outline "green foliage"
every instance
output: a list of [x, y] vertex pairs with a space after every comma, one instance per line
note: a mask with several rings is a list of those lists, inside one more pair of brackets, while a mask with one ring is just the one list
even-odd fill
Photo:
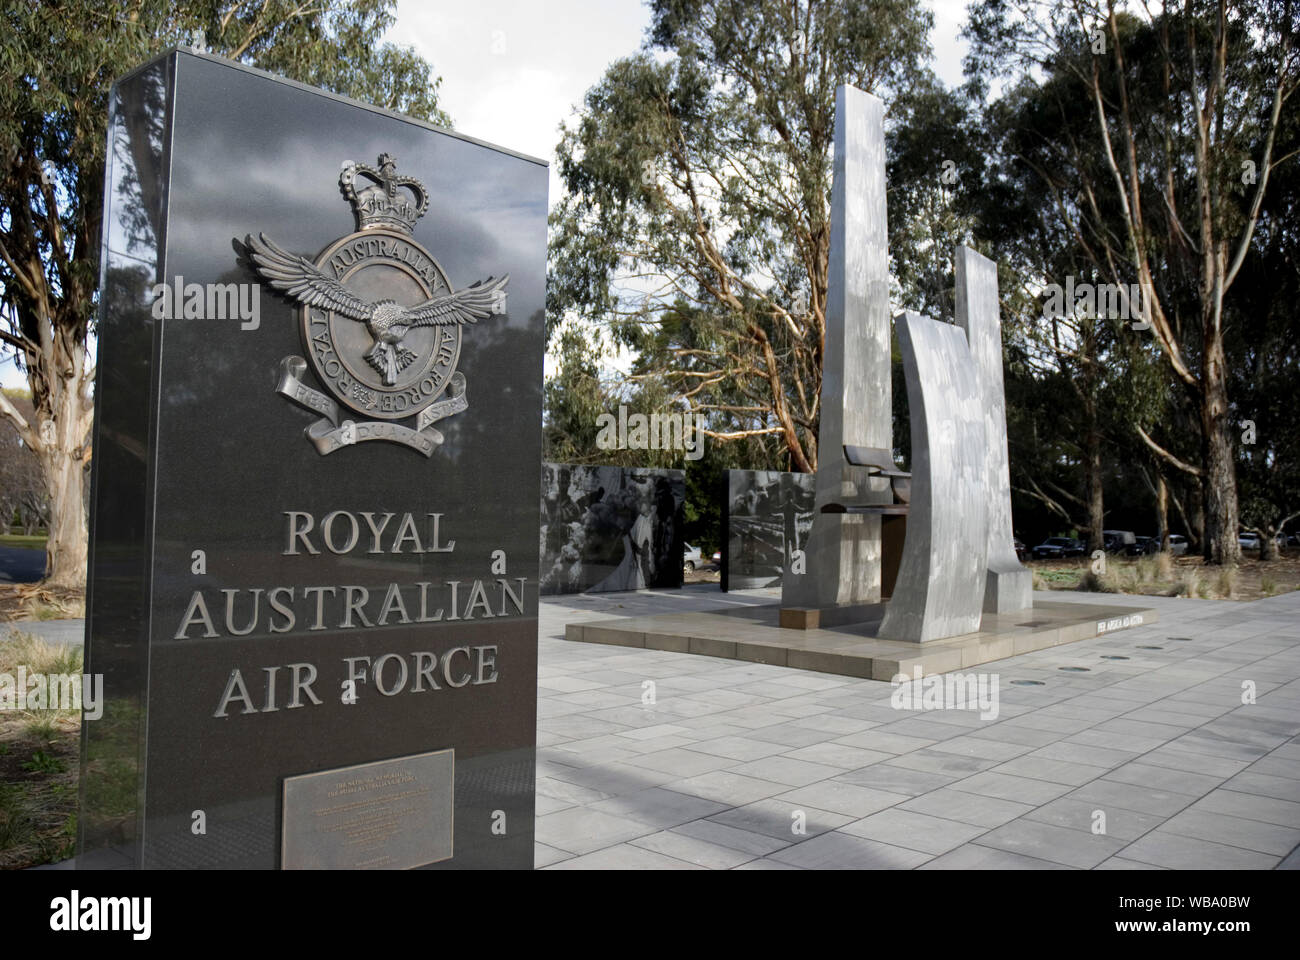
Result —
[[390, 0], [359, 0], [305, 5], [281, 0], [253, 3], [82, 2], [53, 4], [21, 2], [5, 4], [0, 45], [0, 157], [0, 238], [11, 262], [0, 262], [0, 279], [8, 302], [17, 309], [23, 334], [31, 335], [40, 311], [26, 284], [15, 282], [14, 266], [25, 263], [39, 267], [50, 295], [68, 303], [76, 320], [68, 332], [84, 337], [99, 271], [99, 235], [108, 98], [113, 78], [175, 45], [188, 46], [201, 36], [211, 52], [421, 118], [448, 122], [437, 106], [438, 79], [413, 51], [380, 41], [393, 19]]
[[0, 853], [29, 842], [35, 834], [35, 826], [32, 812], [22, 784], [0, 783]]
[[588, 93], [579, 120], [565, 130], [556, 161], [568, 193], [553, 211], [547, 314], [553, 344], [577, 317], [606, 330], [610, 347], [624, 346], [639, 353], [638, 392], [676, 399], [707, 415], [714, 440], [755, 444], [749, 467], [814, 468], [830, 238], [829, 203], [835, 86], [846, 82], [893, 100], [900, 91], [928, 81], [923, 66], [931, 17], [915, 0], [815, 3], [661, 0], [652, 5], [652, 29], [643, 52], [615, 63]]
[[[1236, 558], [1237, 473], [1247, 467], [1241, 513], [1274, 523], [1300, 506], [1292, 483], [1297, 462], [1291, 422], [1271, 426], [1268, 450], [1240, 457], [1236, 423], [1297, 386], [1293, 315], [1296, 292], [1295, 156], [1300, 140], [1294, 96], [1300, 76], [1296, 47], [1297, 9], [1286, 1], [1224, 7], [1206, 3], [1121, 9], [1091, 0], [981, 0], [970, 7], [968, 74], [972, 91], [986, 100], [994, 79], [1006, 81], [1000, 96], [985, 105], [993, 144], [992, 169], [984, 188], [980, 232], [1031, 292], [1068, 274], [1091, 281], [1141, 285], [1151, 333], [1112, 325], [1022, 323], [1018, 327], [1028, 351], [1051, 349], [1064, 385], [1074, 387], [1084, 417], [1073, 433], [1086, 439], [1095, 428], [1117, 473], [1166, 471], [1173, 482], [1175, 505], [1204, 503], [1207, 556], [1229, 564]], [[1060, 455], [1049, 449], [1028, 461], [1013, 449], [1012, 461], [1047, 487]], [[1068, 490], [1053, 495], [1059, 504], [1078, 494]], [[1067, 440], [1072, 432], [1052, 429], [1046, 435]]]
[[[27, 417], [0, 395], [0, 412], [17, 428], [24, 444], [38, 455], [50, 495], [50, 580], [66, 587], [84, 584], [83, 472], [78, 468], [87, 457], [94, 370], [86, 355], [99, 282], [107, 116], [112, 80], [175, 46], [203, 45], [213, 53], [423, 119], [448, 123], [437, 105], [438, 78], [412, 50], [383, 42], [382, 36], [393, 21], [393, 0], [345, 0], [163, 3], [156, 0], [76, 0], [54, 3], [14, 0], [0, 8], [0, 283], [0, 304], [7, 329], [0, 328], [0, 346], [14, 353], [29, 382], [34, 415]], [[36, 429], [48, 421], [54, 431]]]
[[37, 773], [47, 774], [62, 773], [66, 768], [64, 762], [58, 758], [38, 749], [31, 754], [31, 759], [22, 764], [23, 769]]

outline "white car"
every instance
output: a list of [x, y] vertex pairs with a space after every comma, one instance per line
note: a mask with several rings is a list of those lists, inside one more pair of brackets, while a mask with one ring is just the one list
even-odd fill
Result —
[[1188, 547], [1188, 542], [1184, 536], [1176, 534], [1169, 534], [1169, 553], [1174, 556], [1181, 556], [1186, 554]]
[[693, 546], [688, 543], [684, 543], [683, 565], [685, 571], [690, 572], [694, 571], [701, 563], [702, 557], [700, 548]]
[[1257, 533], [1251, 532], [1241, 532], [1238, 538], [1239, 545], [1241, 549], [1260, 550], [1260, 539]]

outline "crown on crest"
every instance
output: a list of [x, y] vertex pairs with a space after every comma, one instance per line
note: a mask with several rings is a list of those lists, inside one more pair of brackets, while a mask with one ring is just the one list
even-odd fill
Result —
[[[412, 233], [416, 222], [426, 212], [429, 200], [427, 190], [419, 180], [411, 177], [395, 175], [395, 157], [384, 152], [378, 159], [378, 169], [367, 164], [349, 161], [344, 164], [339, 180], [341, 190], [353, 207], [358, 230], [394, 228], [406, 233]], [[363, 180], [359, 190], [357, 182], [359, 176], [371, 181], [367, 186]]]

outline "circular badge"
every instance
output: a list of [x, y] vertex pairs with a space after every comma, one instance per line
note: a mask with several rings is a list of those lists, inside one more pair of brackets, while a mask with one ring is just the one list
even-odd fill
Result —
[[458, 324], [418, 326], [407, 323], [405, 308], [412, 308], [454, 288], [440, 265], [407, 234], [396, 230], [371, 228], [343, 237], [328, 246], [315, 260], [316, 268], [372, 307], [365, 320], [324, 306], [303, 306], [300, 313], [303, 344], [312, 367], [323, 384], [339, 402], [360, 414], [382, 420], [400, 420], [417, 414], [440, 397], [455, 373], [461, 345], [461, 328]]

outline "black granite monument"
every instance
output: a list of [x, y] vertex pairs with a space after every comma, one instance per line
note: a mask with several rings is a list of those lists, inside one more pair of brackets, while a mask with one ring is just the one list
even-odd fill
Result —
[[555, 463], [544, 462], [541, 493], [541, 595], [682, 587], [685, 474], [683, 470]]
[[726, 470], [723, 477], [722, 520], [724, 535], [720, 580], [722, 591], [779, 586], [795, 550], [806, 550], [814, 516], [815, 475], [774, 471]]
[[543, 362], [547, 171], [543, 162], [214, 58], [174, 50], [118, 81], [112, 97], [108, 148], [87, 631], [88, 671], [105, 675], [105, 715], [84, 724], [78, 867], [170, 868], [533, 867], [541, 392]]

